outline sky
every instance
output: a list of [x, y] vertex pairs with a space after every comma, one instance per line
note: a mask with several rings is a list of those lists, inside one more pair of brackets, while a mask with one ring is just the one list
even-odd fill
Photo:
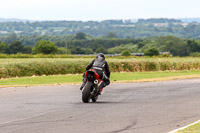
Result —
[[33, 20], [80, 20], [84, 21], [95, 20], [118, 19], [127, 19], [150, 18], [200, 18], [200, 0], [0, 0], [0, 18], [13, 18]]

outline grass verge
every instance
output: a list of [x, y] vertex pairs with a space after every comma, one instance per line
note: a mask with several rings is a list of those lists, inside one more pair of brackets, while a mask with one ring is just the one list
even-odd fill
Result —
[[[196, 78], [200, 78], [200, 70], [193, 70], [189, 71], [170, 71], [150, 72], [130, 72], [118, 73], [120, 72], [112, 73], [111, 76], [111, 83], [117, 83], [136, 82], [144, 82], [157, 81], [172, 80], [177, 79]], [[0, 87], [5, 87], [24, 86], [44, 85], [69, 84], [80, 84], [82, 81], [82, 74], [77, 74], [75, 75], [60, 75], [46, 76], [30, 77], [14, 78], [4, 79], [0, 79]]]
[[184, 128], [177, 131], [173, 132], [176, 133], [200, 133], [200, 120], [196, 122], [189, 125], [185, 127], [182, 127]]

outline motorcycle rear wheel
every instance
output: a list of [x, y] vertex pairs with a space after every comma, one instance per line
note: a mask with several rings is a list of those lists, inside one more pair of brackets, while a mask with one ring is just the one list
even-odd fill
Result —
[[84, 103], [88, 103], [90, 100], [90, 95], [92, 84], [91, 82], [87, 82], [83, 90], [82, 95], [82, 100]]

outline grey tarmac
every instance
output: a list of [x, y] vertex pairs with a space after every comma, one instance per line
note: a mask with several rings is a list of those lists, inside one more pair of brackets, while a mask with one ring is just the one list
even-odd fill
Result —
[[79, 85], [66, 85], [52, 86], [30, 87], [4, 88], [0, 88], [0, 133], [166, 133], [177, 128], [179, 128], [200, 119], [200, 79], [186, 79], [184, 80], [178, 80], [159, 82], [133, 83], [128, 83], [112, 84], [105, 88], [104, 87], [103, 93], [99, 98], [97, 103], [82, 103], [81, 98], [81, 92], [79, 89]]

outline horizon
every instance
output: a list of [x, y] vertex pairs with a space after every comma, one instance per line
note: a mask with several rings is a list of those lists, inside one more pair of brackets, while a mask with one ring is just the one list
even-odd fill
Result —
[[61, 20], [63, 19], [58, 20], [54, 19], [56, 20], [51, 19], [53, 20], [34, 20], [30, 19], [16, 18], [0, 18], [1, 21], [4, 20], [7, 22], [14, 20], [15, 21], [27, 21], [34, 22], [39, 21], [37, 22], [48, 21], [83, 21], [81, 22], [95, 21], [100, 22], [110, 20], [123, 20], [121, 21], [126, 20], [131, 20], [136, 21], [140, 19], [148, 20], [149, 19], [169, 19], [182, 20], [187, 19], [185, 20], [190, 19], [200, 19], [200, 17], [193, 17], [179, 18], [167, 18], [159, 17], [157, 18], [151, 17], [149, 18], [136, 18], [130, 19], [132, 18], [128, 19], [109, 19], [95, 20]]

